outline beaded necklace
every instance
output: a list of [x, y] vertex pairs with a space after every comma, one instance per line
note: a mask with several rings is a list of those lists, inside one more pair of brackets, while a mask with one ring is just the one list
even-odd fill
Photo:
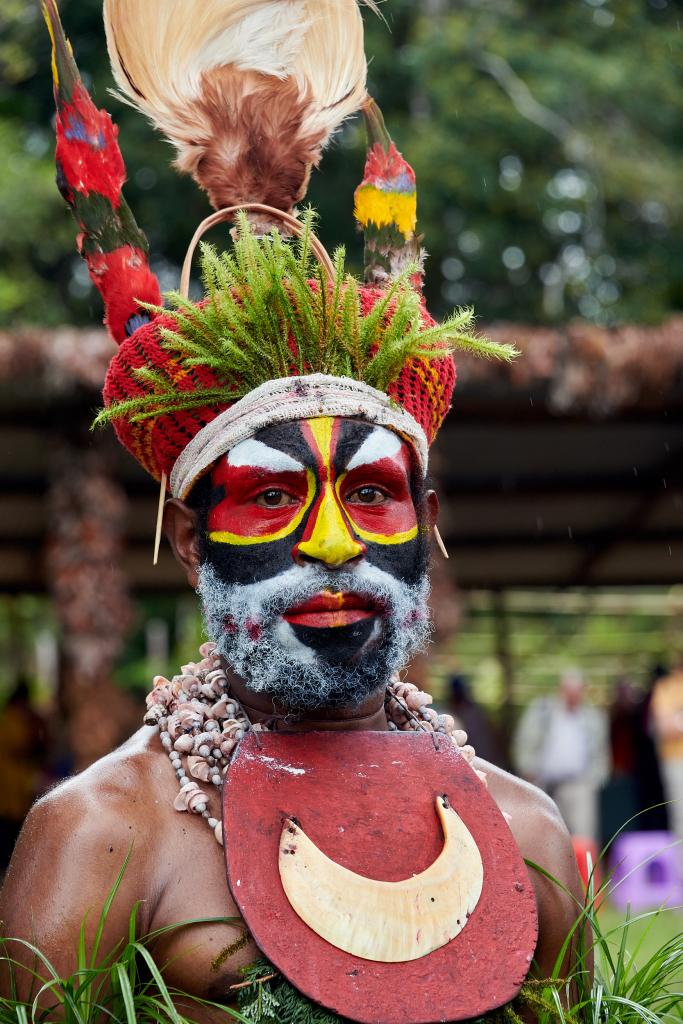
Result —
[[[239, 742], [248, 731], [272, 731], [277, 725], [277, 718], [261, 723], [252, 723], [240, 702], [231, 695], [224, 661], [215, 651], [215, 643], [203, 643], [199, 649], [201, 660], [181, 666], [180, 672], [169, 680], [159, 675], [154, 677], [152, 690], [146, 698], [147, 710], [144, 723], [158, 728], [162, 747], [167, 753], [178, 780], [179, 791], [174, 801], [175, 810], [199, 815], [204, 818], [218, 843], [223, 845], [222, 822], [212, 816], [208, 808], [208, 795], [199, 783], [220, 787]], [[475, 752], [463, 730], [457, 728], [452, 716], [439, 713], [431, 707], [432, 697], [395, 675], [388, 685], [384, 704], [390, 731], [420, 730], [448, 736], [482, 781], [486, 781], [485, 773], [473, 768]]]

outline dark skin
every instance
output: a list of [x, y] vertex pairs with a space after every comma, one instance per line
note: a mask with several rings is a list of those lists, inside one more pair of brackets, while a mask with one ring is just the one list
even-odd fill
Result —
[[[101, 947], [102, 955], [127, 938], [129, 909], [139, 900], [139, 934], [195, 917], [231, 917], [232, 922], [188, 927], [157, 940], [151, 948], [157, 964], [164, 965], [167, 985], [225, 1004], [233, 1002], [230, 987], [241, 980], [238, 970], [260, 954], [249, 938], [226, 885], [223, 854], [202, 819], [180, 815], [172, 808], [178, 785], [154, 728], [143, 727], [123, 746], [48, 794], [34, 806], [24, 826], [0, 898], [0, 916], [5, 934], [34, 941], [62, 976], [74, 970], [80, 924], [88, 911], [87, 938], [92, 941], [101, 905], [131, 847], [133, 854], [107, 921]], [[553, 802], [536, 788], [479, 759], [475, 766], [487, 773], [489, 790], [499, 807], [510, 816], [510, 826], [523, 856], [540, 864], [581, 900], [581, 888], [569, 836]], [[576, 903], [556, 886], [532, 870], [541, 928], [535, 957], [539, 976], [548, 976], [553, 969], [557, 954], [576, 916]], [[387, 730], [382, 687], [359, 707], [299, 714], [286, 727], [295, 730], [326, 729]], [[200, 557], [196, 514], [179, 500], [167, 502], [164, 524], [167, 537], [191, 587], [196, 587]], [[253, 721], [273, 717], [273, 701], [249, 691], [244, 680], [232, 677], [233, 693], [247, 705]], [[202, 1024], [226, 1019], [219, 1011], [190, 1009], [187, 1013]], [[438, 513], [437, 496], [430, 491], [425, 498], [425, 513], [431, 527]], [[209, 798], [210, 814], [220, 818], [219, 796], [214, 791]], [[17, 946], [13, 954], [26, 962], [26, 954]], [[21, 991], [27, 994], [27, 978], [19, 977]], [[274, 709], [285, 716], [287, 708]]]

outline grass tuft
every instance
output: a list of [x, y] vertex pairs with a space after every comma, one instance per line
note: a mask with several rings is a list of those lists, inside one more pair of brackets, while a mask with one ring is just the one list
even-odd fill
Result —
[[[130, 856], [129, 852], [100, 912], [91, 946], [87, 947], [85, 936], [87, 917], [81, 924], [76, 952], [76, 970], [66, 977], [62, 977], [38, 947], [27, 940], [8, 938], [0, 940], [0, 961], [3, 965], [6, 995], [0, 996], [0, 1024], [101, 1024], [108, 1021], [117, 1024], [194, 1024], [194, 1017], [185, 1015], [195, 1007], [199, 1013], [203, 1007], [219, 1005], [167, 987], [162, 970], [154, 961], [147, 947], [161, 935], [197, 924], [239, 923], [239, 918], [201, 918], [158, 929], [136, 940], [139, 903], [135, 904], [129, 913], [128, 938], [105, 956], [100, 956], [101, 941], [106, 921], [121, 884]], [[227, 1018], [245, 1022], [240, 1012], [219, 1006]], [[19, 976], [31, 988], [27, 998], [19, 998]], [[33, 960], [32, 966], [27, 966], [27, 960]]]
[[[93, 1024], [105, 1021], [133, 1024], [194, 1024], [193, 1007], [203, 1020], [205, 1007], [218, 1008], [227, 1019], [256, 1024], [344, 1024], [341, 1018], [311, 1003], [264, 959], [243, 970], [247, 984], [238, 990], [239, 1011], [170, 988], [164, 979], [164, 965], [156, 964], [148, 947], [160, 935], [200, 923], [239, 923], [237, 918], [196, 919], [159, 929], [137, 939], [137, 903], [130, 911], [127, 939], [105, 957], [100, 955], [102, 932], [128, 863], [128, 856], [103, 904], [91, 948], [87, 948], [84, 920], [77, 943], [75, 971], [63, 979], [38, 947], [23, 939], [3, 939], [0, 958], [8, 968], [7, 994], [0, 999], [0, 1024]], [[615, 921], [615, 913], [605, 904], [615, 887], [609, 879], [596, 888], [596, 867], [591, 872], [585, 902], [577, 902], [577, 920], [563, 943], [550, 978], [529, 978], [515, 1001], [470, 1024], [521, 1024], [532, 1012], [539, 1024], [674, 1024], [683, 1021], [683, 930], [672, 925], [663, 941], [656, 932], [677, 910], [661, 908]], [[19, 971], [29, 974], [32, 989], [28, 998], [19, 999], [17, 981]], [[574, 963], [569, 977], [562, 977], [562, 965], [571, 946]], [[554, 877], [531, 861], [527, 865], [568, 892]], [[591, 982], [591, 964], [594, 959], [595, 971]], [[17, 958], [17, 946], [22, 952], [21, 963]]]

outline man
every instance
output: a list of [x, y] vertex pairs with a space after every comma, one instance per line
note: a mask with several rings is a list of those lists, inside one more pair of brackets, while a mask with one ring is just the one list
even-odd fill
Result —
[[[107, 951], [127, 935], [129, 909], [140, 900], [140, 932], [154, 931], [196, 916], [239, 916], [226, 888], [222, 853], [212, 836], [197, 820], [179, 820], [172, 806], [178, 788], [155, 729], [144, 726], [127, 744], [42, 799], [29, 815], [5, 885], [1, 913], [7, 934], [26, 937], [37, 943], [61, 974], [73, 969], [80, 925], [89, 910], [88, 933], [91, 939], [99, 906], [132, 844], [131, 860], [106, 924], [102, 950]], [[230, 985], [240, 981], [239, 968], [255, 960], [259, 953], [251, 942], [241, 943], [243, 927], [237, 919], [234, 924], [199, 926], [172, 933], [152, 946], [156, 961], [168, 965], [164, 975], [169, 985], [206, 998], [226, 1000]], [[539, 863], [580, 898], [572, 849], [553, 803], [537, 790], [483, 761], [476, 766], [487, 773], [489, 792], [510, 818], [510, 827], [523, 855]], [[222, 544], [203, 543], [197, 528], [202, 516], [182, 502], [172, 501], [166, 511], [166, 532], [191, 586], [217, 589], [210, 602], [233, 587], [236, 568]], [[329, 691], [320, 707], [298, 707], [288, 727], [293, 730], [319, 729], [382, 730], [388, 727], [384, 701], [387, 678], [363, 681], [360, 675], [347, 677], [346, 685], [360, 690], [351, 700], [345, 693], [339, 706], [329, 706], [339, 695]], [[552, 883], [532, 871], [539, 912], [540, 934], [535, 956], [540, 976], [548, 976], [576, 914], [576, 905]], [[257, 723], [287, 712], [288, 672], [271, 671], [267, 689], [261, 687], [261, 676], [249, 681], [231, 672], [230, 688]], [[331, 677], [355, 658], [372, 660], [367, 639], [353, 637], [358, 646], [349, 657], [330, 648], [328, 627], [293, 626], [309, 633], [309, 650], [322, 652], [328, 674], [302, 674], [299, 683], [310, 693], [329, 688]], [[373, 565], [366, 555], [340, 562], [323, 551], [300, 558], [291, 546], [281, 554], [290, 564], [289, 573], [309, 570], [325, 574], [329, 589], [336, 591], [342, 580]], [[421, 542], [407, 566], [403, 550], [393, 551], [384, 564], [389, 574], [412, 572], [418, 580], [424, 571], [424, 546]], [[289, 423], [274, 451], [303, 450], [302, 438], [313, 420]], [[435, 500], [431, 491], [416, 508], [412, 496], [404, 501], [421, 526], [434, 523]], [[386, 476], [376, 466], [364, 477], [363, 494], [349, 495], [349, 507], [386, 485]], [[284, 482], [282, 472], [267, 479], [266, 501], [283, 501]], [[373, 428], [344, 419], [334, 426], [368, 436]], [[209, 793], [209, 810], [214, 818], [221, 818], [218, 794]], [[266, 431], [254, 439], [265, 445]], [[274, 579], [264, 574], [264, 585]], [[401, 484], [408, 490], [407, 474]]]
[[[46, 12], [55, 45], [59, 181], [83, 228], [82, 251], [105, 298], [107, 324], [120, 346], [106, 378], [105, 401], [121, 442], [172, 492], [164, 511], [164, 530], [191, 586], [198, 590], [211, 643], [171, 681], [156, 677], [145, 725], [128, 743], [42, 799], [29, 814], [8, 875], [0, 909], [6, 934], [33, 940], [63, 975], [72, 970], [79, 929], [89, 911], [85, 938], [92, 938], [97, 908], [129, 851], [132, 855], [106, 922], [101, 949], [106, 953], [127, 935], [130, 908], [139, 900], [139, 932], [158, 931], [191, 918], [228, 916], [233, 921], [166, 932], [151, 947], [169, 985], [226, 1004], [243, 967], [259, 955], [238, 910], [240, 878], [226, 886], [222, 836], [220, 789], [240, 761], [244, 732], [356, 732], [368, 735], [404, 729], [451, 737], [470, 760], [473, 756], [447, 719], [429, 709], [429, 698], [394, 676], [427, 639], [427, 544], [436, 524], [437, 500], [425, 481], [427, 448], [448, 409], [454, 377], [450, 348], [457, 343], [488, 349], [467, 333], [462, 315], [437, 328], [425, 312], [417, 289], [414, 174], [391, 143], [377, 109], [365, 97], [361, 23], [354, 3], [321, 3], [314, 23], [284, 2], [271, 22], [272, 4], [218, 4], [194, 35], [172, 20], [166, 3], [132, 10], [112, 0], [105, 7], [110, 51], [121, 88], [174, 138], [186, 170], [191, 168], [217, 205], [248, 207], [251, 223], [240, 215], [233, 257], [203, 254], [208, 302], [192, 307], [181, 297], [169, 314], [139, 303], [155, 289], [142, 238], [120, 196], [121, 174], [102, 173], [116, 163], [110, 122], [88, 103], [50, 1]], [[355, 206], [366, 235], [367, 276], [380, 287], [358, 286], [311, 241], [310, 222], [288, 219], [327, 133], [360, 102], [364, 107], [373, 144]], [[560, 887], [531, 872], [539, 919], [536, 969], [547, 976], [575, 919], [579, 887], [571, 846], [554, 804], [536, 789], [483, 762], [476, 762], [521, 851], [556, 876]], [[247, 837], [253, 870], [268, 853], [264, 832]], [[305, 237], [298, 249], [266, 231], [283, 222]], [[473, 810], [488, 799], [474, 773], [466, 779]], [[320, 73], [321, 64], [343, 60], [343, 73]], [[504, 846], [506, 829], [499, 811], [494, 825]], [[283, 771], [298, 778], [305, 770], [284, 764]], [[377, 841], [397, 844], [384, 828]], [[207, 1009], [203, 1021], [222, 1019]], [[249, 48], [258, 35], [257, 59]]]
[[657, 680], [652, 694], [651, 714], [665, 791], [666, 798], [669, 802], [668, 811], [672, 830], [679, 841], [683, 842], [683, 659], [671, 673]]
[[585, 683], [581, 673], [567, 670], [561, 677], [557, 696], [538, 698], [527, 707], [520, 718], [514, 742], [516, 767], [522, 776], [545, 790], [555, 801], [572, 835], [595, 841], [599, 838], [598, 815], [598, 794], [609, 773], [608, 723], [605, 714], [585, 701]]

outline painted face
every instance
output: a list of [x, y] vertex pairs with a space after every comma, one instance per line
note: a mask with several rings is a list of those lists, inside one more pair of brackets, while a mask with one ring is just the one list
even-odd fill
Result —
[[[347, 673], [346, 698], [362, 676], [364, 690], [380, 684], [379, 674], [397, 668], [396, 658], [407, 658], [408, 648], [425, 629], [426, 539], [417, 518], [411, 487], [410, 449], [391, 431], [355, 420], [323, 417], [268, 427], [235, 447], [213, 467], [207, 524], [206, 559], [200, 589], [212, 638], [254, 689], [274, 689], [259, 682], [273, 674], [256, 654], [267, 647], [281, 666], [285, 657], [289, 681], [285, 697], [291, 698], [292, 678], [302, 674], [325, 675], [329, 687], [331, 666], [337, 681]], [[299, 703], [334, 703], [331, 692], [323, 701], [318, 680], [315, 694], [299, 695]], [[258, 680], [254, 670], [255, 658], [260, 664]]]
[[264, 429], [253, 438], [239, 444], [214, 466], [212, 473], [213, 494], [207, 524], [209, 543], [224, 546], [222, 551], [216, 547], [214, 560], [224, 580], [244, 583], [275, 575], [297, 562], [311, 561], [335, 569], [363, 558], [398, 577], [414, 583], [416, 571], [423, 571], [422, 560], [418, 556], [418, 524], [411, 491], [409, 447], [391, 431], [353, 420], [323, 417]]

